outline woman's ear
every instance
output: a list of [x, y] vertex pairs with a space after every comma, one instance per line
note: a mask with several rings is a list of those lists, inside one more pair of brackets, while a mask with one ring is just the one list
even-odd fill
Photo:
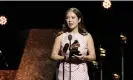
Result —
[[81, 18], [79, 18], [78, 22], [80, 23], [81, 22]]

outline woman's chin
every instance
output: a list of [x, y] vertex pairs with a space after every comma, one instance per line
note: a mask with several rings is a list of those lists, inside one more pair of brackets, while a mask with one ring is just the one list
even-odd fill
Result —
[[72, 31], [75, 27], [73, 26], [69, 26], [69, 27]]

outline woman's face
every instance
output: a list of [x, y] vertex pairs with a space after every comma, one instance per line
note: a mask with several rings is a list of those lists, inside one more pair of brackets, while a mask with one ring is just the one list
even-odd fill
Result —
[[70, 11], [69, 11], [66, 16], [66, 22], [67, 24], [70, 29], [76, 29], [74, 28], [78, 27], [78, 22], [79, 24], [80, 20], [74, 12]]

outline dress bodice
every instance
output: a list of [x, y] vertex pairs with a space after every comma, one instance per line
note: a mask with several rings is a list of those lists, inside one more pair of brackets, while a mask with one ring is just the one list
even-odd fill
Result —
[[[67, 33], [63, 33], [63, 35], [61, 45], [61, 50], [63, 50], [63, 48], [67, 42], [70, 46], [70, 41], [68, 39], [68, 35], [72, 35], [71, 45], [76, 39], [79, 43], [80, 45], [81, 46], [77, 49], [81, 52], [78, 54], [86, 55], [87, 53], [87, 41], [86, 37], [80, 34], [75, 33], [71, 33], [65, 32]], [[65, 54], [67, 56], [69, 56], [69, 49], [68, 49]]]

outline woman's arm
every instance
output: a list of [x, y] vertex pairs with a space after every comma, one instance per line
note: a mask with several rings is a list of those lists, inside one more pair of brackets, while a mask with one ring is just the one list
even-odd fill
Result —
[[92, 61], [96, 60], [96, 56], [95, 51], [94, 42], [92, 37], [88, 32], [87, 39], [88, 45], [88, 49], [89, 55], [88, 56], [84, 56], [84, 59], [88, 61]]
[[54, 43], [51, 56], [51, 59], [56, 60], [63, 60], [64, 58], [64, 56], [60, 56], [59, 54], [61, 46], [62, 34], [58, 36], [57, 36]]

